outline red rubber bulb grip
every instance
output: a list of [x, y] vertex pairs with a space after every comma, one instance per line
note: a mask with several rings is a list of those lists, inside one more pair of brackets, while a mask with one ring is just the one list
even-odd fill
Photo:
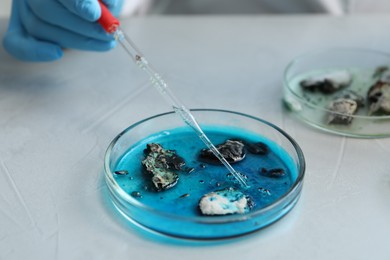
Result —
[[108, 8], [99, 0], [100, 1], [98, 1], [101, 8], [101, 15], [99, 19], [98, 18], [98, 23], [103, 27], [106, 32], [110, 33], [114, 33], [117, 29], [119, 27], [120, 23], [118, 19], [112, 15]]

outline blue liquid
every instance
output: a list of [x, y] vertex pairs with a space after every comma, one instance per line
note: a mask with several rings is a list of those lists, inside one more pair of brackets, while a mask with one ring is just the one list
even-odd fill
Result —
[[[231, 165], [238, 171], [245, 175], [249, 187], [243, 188], [227, 170], [223, 165], [208, 164], [198, 160], [199, 151], [206, 147], [187, 126], [157, 133], [140, 141], [128, 150], [119, 161], [113, 171], [127, 170], [130, 174], [122, 176], [115, 176], [118, 184], [123, 190], [141, 203], [160, 212], [187, 217], [201, 216], [198, 206], [199, 199], [207, 193], [229, 187], [234, 187], [250, 197], [254, 202], [253, 212], [271, 204], [289, 191], [297, 176], [296, 166], [292, 158], [281, 148], [276, 143], [242, 129], [211, 126], [202, 128], [212, 142], [217, 145], [233, 138], [243, 139], [248, 142], [263, 142], [268, 146], [269, 152], [265, 156], [248, 153], [243, 161]], [[185, 160], [187, 168], [195, 168], [191, 172], [179, 171], [179, 182], [173, 187], [164, 191], [156, 192], [147, 180], [148, 176], [143, 172], [141, 161], [145, 158], [144, 151], [147, 144], [152, 142], [161, 144], [165, 149], [174, 150]], [[276, 178], [268, 177], [261, 173], [262, 169], [272, 170], [276, 168], [283, 169], [286, 175]]]

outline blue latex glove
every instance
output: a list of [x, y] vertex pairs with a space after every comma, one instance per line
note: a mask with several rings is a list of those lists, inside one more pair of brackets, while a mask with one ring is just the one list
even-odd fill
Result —
[[[51, 61], [59, 59], [63, 56], [63, 48], [69, 48], [82, 50], [101, 51], [110, 50], [116, 45], [112, 35], [107, 34], [96, 21], [100, 17], [101, 11], [97, 0], [13, 0], [11, 16], [9, 23], [8, 28], [3, 40], [3, 45], [6, 51], [18, 59], [25, 61]], [[114, 14], [118, 14], [122, 4], [122, 0], [102, 0]]]

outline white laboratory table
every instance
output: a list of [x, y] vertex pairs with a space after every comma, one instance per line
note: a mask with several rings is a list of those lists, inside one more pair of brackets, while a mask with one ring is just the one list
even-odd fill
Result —
[[[243, 112], [268, 120], [288, 132], [299, 143], [306, 157], [307, 168], [302, 196], [294, 209], [279, 221], [264, 229], [239, 239], [202, 243], [176, 240], [145, 234], [135, 227], [129, 226], [116, 214], [107, 198], [108, 192], [103, 179], [103, 159], [106, 148], [114, 136], [128, 126], [143, 118], [167, 111], [168, 107], [155, 90], [151, 88], [146, 77], [119, 48], [107, 53], [83, 52], [68, 50], [61, 61], [44, 64], [17, 62], [0, 49], [0, 259], [183, 259], [390, 259], [390, 139], [360, 139], [337, 136], [319, 131], [300, 122], [283, 109], [281, 102], [283, 69], [292, 58], [307, 51], [330, 47], [355, 47], [390, 51], [390, 18], [385, 15], [339, 17], [303, 16], [222, 16], [192, 17], [176, 16], [135, 18], [123, 21], [123, 27], [153, 64], [162, 72], [183, 102], [190, 108], [220, 108]], [[5, 32], [6, 21], [1, 19], [0, 34]]]

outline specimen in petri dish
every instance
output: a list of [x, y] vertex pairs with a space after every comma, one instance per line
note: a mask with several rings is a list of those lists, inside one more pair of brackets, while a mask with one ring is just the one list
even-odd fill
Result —
[[[276, 221], [289, 212], [298, 200], [302, 186], [304, 171], [304, 158], [299, 148], [293, 140], [264, 122], [249, 117], [244, 120], [254, 121], [254, 127], [265, 133], [261, 134], [240, 127], [215, 124], [202, 125], [202, 128], [226, 159], [243, 177], [248, 185], [244, 187], [209, 150], [189, 127], [179, 126], [150, 133], [137, 140], [126, 143], [131, 135], [139, 125], [148, 125], [149, 120], [125, 131], [114, 140], [106, 155], [108, 171], [106, 167], [106, 181], [109, 186], [114, 204], [117, 208], [128, 220], [149, 230], [176, 237], [195, 239], [214, 239], [238, 236], [258, 230]], [[242, 121], [243, 115], [232, 112], [226, 120], [231, 124], [240, 123], [238, 119]], [[221, 113], [231, 113], [224, 111], [195, 111], [196, 114], [207, 113]], [[263, 124], [267, 130], [261, 130], [258, 124]], [[172, 117], [171, 113], [161, 117], [167, 116]]]
[[[208, 193], [233, 188], [240, 191], [253, 200], [252, 210], [266, 207], [287, 192], [296, 178], [297, 173], [293, 170], [288, 155], [269, 141], [258, 137], [248, 138], [248, 133], [244, 132], [230, 131], [216, 128], [206, 131], [215, 144], [222, 144], [229, 140], [234, 140], [238, 143], [261, 143], [269, 148], [266, 154], [257, 154], [246, 151], [241, 160], [237, 162], [230, 161], [238, 172], [242, 174], [249, 184], [249, 188], [243, 188], [239, 184], [223, 165], [219, 164], [217, 159], [205, 158], [204, 144], [196, 139], [193, 134], [186, 127], [163, 132], [148, 137], [129, 149], [117, 165], [115, 171], [127, 171], [128, 175], [118, 175], [116, 179], [120, 187], [129, 194], [137, 192], [142, 196], [137, 196], [140, 202], [160, 211], [185, 216], [200, 216], [199, 203], [201, 198]], [[158, 174], [151, 174], [148, 157], [159, 161], [160, 167], [155, 170]], [[150, 147], [158, 147], [164, 151], [159, 154], [150, 155]], [[262, 189], [268, 189], [268, 196], [262, 196]], [[277, 170], [285, 174], [276, 174]], [[189, 194], [185, 198], [181, 197], [184, 194]], [[142, 163], [148, 164], [146, 168]]]
[[320, 107], [328, 111], [324, 114], [319, 113], [319, 117], [323, 118], [323, 121], [328, 124], [342, 124], [347, 125], [353, 122], [352, 115], [361, 115], [365, 116], [369, 115], [369, 106], [366, 100], [368, 89], [378, 80], [372, 77], [376, 69], [369, 70], [365, 70], [353, 68], [345, 69], [336, 69], [318, 70], [314, 70], [298, 75], [291, 80], [289, 84], [293, 92], [315, 107]]
[[284, 104], [299, 118], [311, 125], [326, 131], [349, 136], [371, 138], [390, 136], [390, 71], [389, 67], [390, 55], [385, 53], [375, 51], [354, 49], [331, 49], [318, 52], [309, 53], [293, 60], [286, 68], [284, 78]]
[[105, 158], [105, 175], [112, 202], [125, 219], [146, 231], [187, 239], [206, 240], [236, 237], [256, 231], [273, 223], [288, 213], [298, 201], [302, 189], [305, 167], [303, 154], [296, 142], [281, 129], [261, 119], [240, 113], [223, 110], [201, 109], [191, 111], [199, 120], [202, 129], [224, 157], [245, 180], [246, 187], [222, 164], [190, 127], [182, 125], [173, 112], [161, 114], [143, 120], [134, 124], [119, 134], [114, 139], [107, 150]]

